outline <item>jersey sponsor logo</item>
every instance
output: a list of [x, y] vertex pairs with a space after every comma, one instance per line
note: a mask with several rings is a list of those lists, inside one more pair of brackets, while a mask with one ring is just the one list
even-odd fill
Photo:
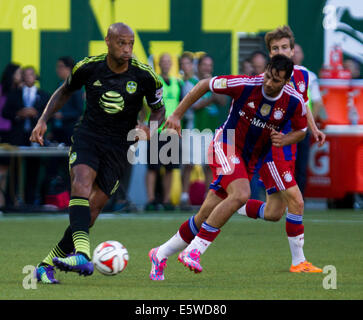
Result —
[[306, 88], [306, 86], [304, 82], [303, 81], [299, 81], [297, 85], [299, 90], [301, 93], [305, 92]]
[[284, 114], [283, 111], [284, 110], [282, 110], [278, 108], [278, 109], [275, 110], [273, 116], [275, 120], [280, 120], [282, 119]]
[[270, 105], [265, 103], [266, 104], [263, 104], [260, 110], [260, 112], [262, 116], [266, 116], [270, 113], [271, 109], [271, 106]]
[[272, 130], [272, 129], [277, 130], [279, 130], [279, 127], [275, 125], [271, 124], [265, 122], [260, 120], [260, 119], [253, 118], [253, 119], [249, 121], [251, 121], [251, 125], [253, 125], [260, 128], [264, 129], [265, 128]]
[[78, 153], [75, 152], [71, 153], [71, 154], [69, 158], [69, 164], [73, 164], [76, 160], [77, 158], [77, 154]]
[[266, 122], [264, 122], [259, 119], [253, 118], [252, 122], [250, 123], [253, 125], [261, 128], [265, 128], [266, 126]]
[[100, 99], [99, 104], [104, 110], [107, 113], [111, 114], [115, 114], [123, 110], [124, 106], [124, 100], [120, 93], [119, 93], [115, 91], [108, 91], [102, 95]]
[[216, 79], [213, 84], [213, 88], [216, 89], [220, 89], [227, 88], [227, 79], [225, 78], [218, 78], [220, 79]]
[[136, 92], [137, 88], [137, 83], [133, 81], [128, 81], [126, 85], [126, 91], [130, 94], [132, 94]]
[[100, 80], [96, 80], [93, 84], [93, 86], [102, 86], [102, 82], [101, 84]]

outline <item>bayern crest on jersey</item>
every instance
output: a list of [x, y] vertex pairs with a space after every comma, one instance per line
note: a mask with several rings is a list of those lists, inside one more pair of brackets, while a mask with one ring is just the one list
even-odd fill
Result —
[[290, 182], [292, 181], [292, 177], [291, 173], [287, 171], [288, 172], [284, 172], [283, 175], [284, 180], [289, 183]]
[[301, 81], [299, 83], [298, 81], [298, 86], [299, 90], [301, 93], [305, 92], [306, 88], [305, 82]]
[[231, 158], [229, 158], [232, 163], [235, 164], [239, 164], [240, 162], [239, 158], [237, 156], [233, 155], [231, 156], [229, 157]]
[[280, 120], [282, 119], [284, 114], [282, 109], [278, 108], [274, 111], [273, 116], [275, 120]]

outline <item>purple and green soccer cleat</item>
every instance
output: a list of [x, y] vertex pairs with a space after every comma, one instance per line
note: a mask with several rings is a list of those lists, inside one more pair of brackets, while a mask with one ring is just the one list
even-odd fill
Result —
[[35, 270], [35, 275], [37, 279], [37, 281], [46, 284], [58, 284], [59, 282], [60, 281], [56, 280], [54, 276], [55, 272], [54, 267], [50, 265], [46, 265], [48, 266], [37, 266], [37, 268]]
[[53, 258], [53, 262], [56, 267], [62, 271], [69, 272], [67, 271], [76, 272], [80, 275], [88, 276], [92, 274], [94, 270], [94, 268], [93, 263], [86, 258], [83, 254], [77, 253], [74, 255], [72, 255], [65, 258], [59, 258], [57, 257]]

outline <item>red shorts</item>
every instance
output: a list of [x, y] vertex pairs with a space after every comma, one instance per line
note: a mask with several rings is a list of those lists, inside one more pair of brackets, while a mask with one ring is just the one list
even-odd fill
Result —
[[232, 181], [243, 178], [251, 180], [253, 175], [246, 167], [245, 163], [241, 156], [235, 151], [233, 146], [225, 143], [212, 141], [209, 147], [208, 152], [208, 163], [210, 167], [213, 174], [213, 180], [209, 188], [214, 191], [217, 195], [223, 199], [227, 197], [227, 193], [226, 191], [228, 186]]
[[294, 176], [295, 166], [295, 161], [271, 161], [263, 164], [259, 172], [260, 178], [262, 181], [268, 194], [270, 194], [281, 191], [285, 190], [296, 185], [297, 184]]

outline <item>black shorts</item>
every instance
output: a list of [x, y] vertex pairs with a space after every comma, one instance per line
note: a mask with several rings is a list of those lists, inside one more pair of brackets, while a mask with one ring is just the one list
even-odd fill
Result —
[[[161, 166], [164, 166], [167, 171], [174, 169], [180, 168], [181, 155], [180, 140], [178, 137], [178, 142], [171, 144], [171, 137], [167, 135], [167, 140], [163, 141], [159, 139], [157, 148], [151, 151], [151, 145], [149, 140], [147, 143], [147, 166], [149, 170], [153, 170], [155, 171], [159, 170]], [[166, 154], [162, 155], [164, 150], [167, 150]], [[171, 146], [174, 149], [171, 152]]]
[[94, 169], [97, 173], [95, 181], [103, 192], [110, 197], [114, 194], [119, 187], [124, 188], [120, 183], [125, 173], [125, 170], [129, 170], [127, 163], [127, 153], [130, 145], [121, 144], [119, 139], [111, 137], [104, 137], [92, 134], [94, 133], [77, 130], [73, 135], [72, 140], [72, 145], [69, 152], [69, 169], [79, 164], [84, 164]]

